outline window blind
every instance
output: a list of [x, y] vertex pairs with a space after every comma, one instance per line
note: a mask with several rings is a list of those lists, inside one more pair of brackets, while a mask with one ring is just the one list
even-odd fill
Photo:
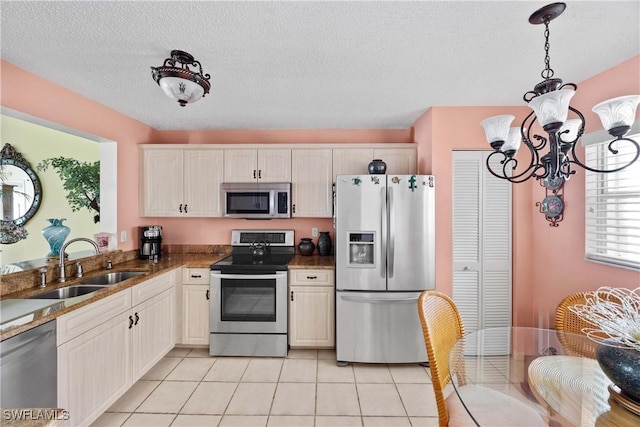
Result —
[[[640, 270], [640, 159], [622, 171], [611, 173], [596, 173], [585, 170], [585, 221], [586, 225], [585, 242], [585, 256], [587, 260]], [[591, 144], [585, 147], [585, 161], [588, 166], [599, 169], [613, 169], [621, 166], [633, 158], [636, 150], [628, 143], [614, 142], [613, 147], [619, 154], [611, 154], [607, 148], [611, 139], [602, 142]], [[638, 142], [640, 134], [628, 136]]]

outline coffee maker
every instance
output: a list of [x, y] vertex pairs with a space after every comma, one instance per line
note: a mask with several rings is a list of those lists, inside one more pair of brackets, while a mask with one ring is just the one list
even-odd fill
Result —
[[156, 259], [161, 257], [162, 253], [162, 226], [155, 225], [157, 226], [147, 226], [139, 227], [140, 240], [139, 257], [141, 259]]

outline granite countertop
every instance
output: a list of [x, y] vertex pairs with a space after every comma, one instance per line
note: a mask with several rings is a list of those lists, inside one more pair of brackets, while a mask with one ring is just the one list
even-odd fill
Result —
[[[113, 265], [113, 270], [97, 270], [86, 273], [83, 278], [69, 278], [66, 282], [62, 283], [55, 281], [48, 283], [46, 289], [35, 287], [3, 295], [1, 300], [3, 317], [0, 335], [0, 340], [6, 339], [58, 317], [69, 312], [133, 286], [149, 279], [180, 267], [199, 268], [207, 268], [212, 264], [226, 257], [229, 254], [168, 254], [159, 259], [157, 263], [151, 263], [147, 260], [134, 259]], [[89, 278], [110, 272], [117, 272], [120, 271], [142, 271], [146, 273], [126, 280], [93, 293], [63, 300], [50, 300], [24, 299], [39, 293], [77, 284]], [[11, 312], [20, 313], [13, 318], [3, 318]]]
[[288, 265], [289, 269], [335, 269], [335, 259], [333, 255], [329, 256], [321, 256], [316, 254], [309, 256], [304, 256], [297, 253], [296, 254], [293, 259]]
[[[0, 340], [6, 339], [47, 322], [69, 312], [128, 288], [149, 279], [180, 267], [197, 268], [209, 268], [211, 264], [215, 263], [228, 256], [228, 253], [168, 253], [159, 259], [157, 263], [151, 263], [147, 260], [134, 259], [114, 264], [112, 270], [99, 269], [87, 272], [83, 278], [70, 277], [64, 284], [53, 280], [47, 284], [46, 288], [31, 287], [2, 295], [2, 324], [0, 332]], [[126, 280], [93, 293], [63, 300], [25, 299], [35, 294], [81, 283], [84, 280], [110, 272], [120, 271], [142, 271], [146, 273]], [[321, 256], [317, 255], [307, 256], [296, 254], [289, 265], [289, 269], [303, 269], [307, 268], [322, 269], [331, 269], [335, 268], [334, 256]]]

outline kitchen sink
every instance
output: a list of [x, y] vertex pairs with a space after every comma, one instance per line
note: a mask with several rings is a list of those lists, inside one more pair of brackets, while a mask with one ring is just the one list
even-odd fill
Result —
[[37, 294], [28, 298], [29, 299], [66, 299], [88, 294], [106, 288], [106, 286], [94, 285], [74, 285], [49, 291]]
[[146, 274], [146, 272], [138, 271], [121, 271], [115, 272], [108, 273], [98, 276], [91, 278], [86, 279], [82, 281], [83, 285], [87, 284], [94, 285], [113, 285], [128, 279], [142, 275]]

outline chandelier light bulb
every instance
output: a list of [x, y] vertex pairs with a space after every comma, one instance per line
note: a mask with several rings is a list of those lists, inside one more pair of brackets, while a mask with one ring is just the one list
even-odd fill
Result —
[[614, 98], [604, 101], [594, 106], [592, 109], [600, 117], [603, 127], [611, 134], [615, 136], [624, 136], [631, 127], [635, 118], [637, 106], [640, 102], [640, 95], [628, 95]]
[[487, 140], [493, 149], [498, 150], [508, 138], [509, 128], [512, 122], [516, 117], [512, 115], [499, 115], [497, 116], [489, 117], [481, 122], [481, 126], [484, 128]]
[[[577, 119], [570, 119], [565, 121], [559, 132], [561, 136], [562, 141], [570, 142], [574, 142], [578, 137], [578, 133], [582, 124], [581, 120]], [[569, 131], [566, 133], [562, 132]]]
[[545, 131], [557, 131], [567, 119], [569, 108], [570, 99], [574, 96], [575, 91], [567, 89], [562, 89], [540, 95], [534, 98], [529, 101], [529, 106], [533, 109], [539, 123]]
[[518, 127], [510, 127], [508, 133], [506, 141], [501, 148], [501, 151], [505, 153], [509, 157], [513, 157], [517, 152], [520, 146], [522, 138], [521, 135], [521, 129]]

